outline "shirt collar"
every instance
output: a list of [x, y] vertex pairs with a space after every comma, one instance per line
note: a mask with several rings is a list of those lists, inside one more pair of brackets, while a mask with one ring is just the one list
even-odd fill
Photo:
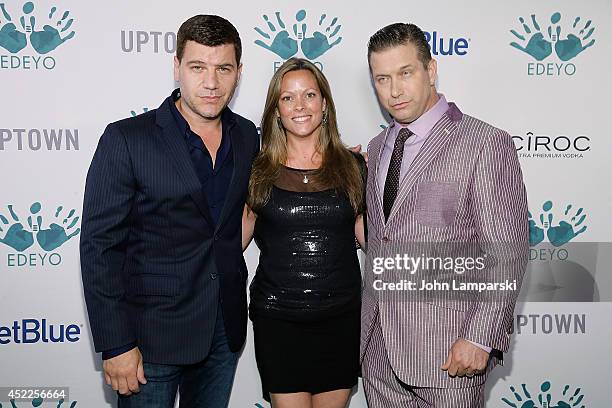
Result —
[[183, 116], [179, 111], [175, 103], [180, 97], [180, 89], [175, 89], [172, 93], [170, 97], [171, 98], [170, 103], [170, 109], [175, 119], [181, 133], [183, 136], [188, 137], [187, 131], [189, 128], [189, 124]]

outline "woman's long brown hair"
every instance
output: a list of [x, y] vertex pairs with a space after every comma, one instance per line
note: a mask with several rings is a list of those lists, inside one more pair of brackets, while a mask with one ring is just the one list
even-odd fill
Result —
[[362, 213], [364, 207], [363, 186], [362, 174], [357, 161], [354, 156], [342, 143], [337, 126], [336, 113], [329, 84], [322, 72], [308, 60], [297, 58], [290, 58], [274, 73], [269, 86], [261, 126], [262, 143], [261, 150], [254, 162], [249, 184], [249, 195], [247, 201], [250, 208], [256, 212], [266, 204], [269, 199], [272, 187], [287, 159], [287, 145], [285, 131], [277, 117], [277, 108], [281, 92], [281, 83], [285, 74], [292, 71], [305, 70], [312, 73], [318, 85], [322, 96], [326, 102], [326, 108], [323, 115], [326, 120], [322, 125], [317, 148], [317, 152], [321, 154], [322, 163], [316, 174], [321, 184], [332, 186], [346, 194], [356, 214]]

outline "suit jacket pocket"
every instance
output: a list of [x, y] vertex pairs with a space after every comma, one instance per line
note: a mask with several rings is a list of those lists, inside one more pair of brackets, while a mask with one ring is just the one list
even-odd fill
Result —
[[417, 196], [415, 212], [416, 219], [419, 224], [431, 227], [444, 227], [453, 223], [456, 217], [458, 206], [458, 184], [454, 182], [443, 182], [425, 181], [418, 184], [417, 191]]
[[180, 281], [177, 277], [169, 275], [139, 274], [130, 277], [128, 291], [131, 295], [138, 296], [175, 296], [179, 294], [180, 290]]

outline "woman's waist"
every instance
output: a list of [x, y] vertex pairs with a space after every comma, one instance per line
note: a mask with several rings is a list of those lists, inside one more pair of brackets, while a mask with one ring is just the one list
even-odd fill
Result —
[[361, 275], [359, 263], [357, 257], [341, 260], [328, 260], [315, 256], [293, 259], [289, 261], [280, 259], [260, 260], [252, 284], [259, 285], [262, 289], [273, 290], [307, 296], [316, 296], [361, 285]]
[[263, 284], [254, 280], [251, 284], [250, 291], [250, 310], [252, 314], [267, 315], [274, 315], [292, 319], [314, 318], [334, 315], [353, 308], [359, 308], [361, 296], [361, 285], [359, 280], [355, 285], [349, 286], [319, 289], [309, 289], [276, 287]]

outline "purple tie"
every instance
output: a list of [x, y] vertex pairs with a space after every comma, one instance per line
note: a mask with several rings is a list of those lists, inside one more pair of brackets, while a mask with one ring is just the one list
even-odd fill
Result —
[[387, 221], [395, 200], [397, 196], [399, 184], [399, 180], [404, 149], [405, 141], [414, 134], [406, 128], [402, 128], [399, 132], [395, 142], [384, 186], [383, 203], [383, 209], [386, 222]]

